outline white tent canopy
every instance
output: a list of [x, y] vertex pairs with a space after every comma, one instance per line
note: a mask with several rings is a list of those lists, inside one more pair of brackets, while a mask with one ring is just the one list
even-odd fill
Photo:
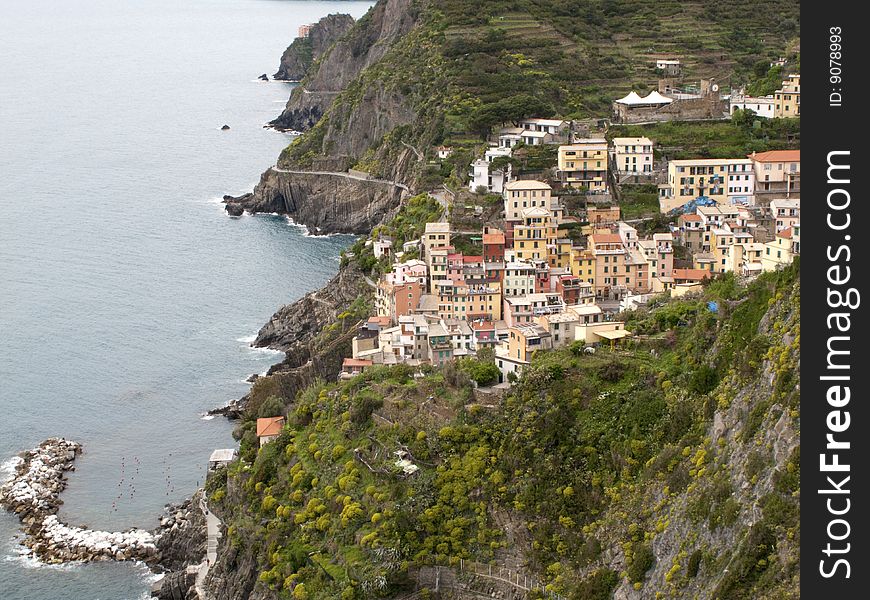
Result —
[[628, 105], [651, 105], [668, 104], [674, 101], [672, 99], [664, 96], [657, 91], [654, 91], [642, 98], [636, 92], [632, 91], [623, 98], [616, 100], [617, 103]]
[[632, 91], [629, 94], [622, 98], [615, 101], [618, 103], [631, 105], [641, 103], [642, 101], [639, 95], [636, 92]]
[[669, 98], [664, 96], [657, 91], [653, 91], [642, 99], [645, 103], [654, 104], [670, 104], [673, 100]]

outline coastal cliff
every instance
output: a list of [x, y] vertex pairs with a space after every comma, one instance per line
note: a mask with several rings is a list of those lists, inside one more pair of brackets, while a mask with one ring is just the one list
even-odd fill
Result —
[[[410, 0], [381, 0], [348, 31], [341, 35], [313, 62], [314, 70], [310, 72], [307, 67], [300, 86], [294, 89], [283, 113], [270, 124], [277, 128], [304, 131], [312, 127], [325, 113], [336, 96], [355, 80], [363, 70], [377, 62], [413, 25], [414, 21], [409, 12]], [[329, 33], [336, 33], [339, 28], [329, 27]]]
[[[214, 509], [229, 527], [205, 586], [219, 600], [306, 598], [404, 598], [439, 581], [443, 598], [526, 597], [520, 580], [539, 590], [545, 586], [560, 598], [640, 600], [657, 597], [736, 598], [796, 598], [799, 527], [799, 269], [764, 275], [744, 289], [731, 280], [712, 283], [701, 298], [673, 300], [631, 316], [631, 327], [649, 341], [610, 352], [604, 347], [592, 356], [569, 347], [540, 354], [498, 404], [483, 409], [460, 366], [416, 371], [404, 366], [374, 369], [347, 381], [319, 380], [300, 392], [285, 396], [277, 385], [257, 391], [260, 396], [281, 395], [289, 424], [277, 439], [258, 450], [253, 430], [257, 410], [250, 406], [241, 422], [240, 464], [220, 486]], [[397, 451], [419, 467], [412, 476], [395, 467]], [[711, 313], [707, 303], [715, 298], [720, 310]], [[432, 574], [432, 563], [440, 565], [440, 577]]]
[[278, 70], [273, 76], [274, 80], [301, 81], [308, 73], [313, 63], [319, 59], [327, 50], [334, 43], [351, 28], [354, 22], [353, 18], [346, 14], [331, 14], [324, 17], [311, 27], [307, 37], [300, 37], [295, 39], [282, 55]]
[[351, 264], [340, 269], [337, 275], [322, 288], [280, 308], [260, 330], [252, 346], [267, 347], [285, 352], [284, 360], [271, 367], [266, 375], [255, 378], [251, 391], [241, 398], [210, 412], [236, 419], [241, 418], [246, 411], [255, 411], [270, 396], [291, 397], [319, 379], [334, 380], [340, 371], [343, 358], [351, 353], [351, 340], [358, 330], [359, 320], [366, 315], [372, 304], [373, 290], [360, 270]]

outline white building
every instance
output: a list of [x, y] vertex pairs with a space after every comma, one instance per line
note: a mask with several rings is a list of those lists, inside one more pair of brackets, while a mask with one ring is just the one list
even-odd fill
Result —
[[534, 292], [535, 288], [535, 277], [536, 269], [533, 263], [516, 261], [505, 263], [503, 296], [508, 297], [514, 297], [523, 296]]
[[730, 100], [730, 114], [733, 115], [737, 109], [746, 110], [750, 110], [760, 117], [769, 118], [774, 118], [774, 107], [775, 101], [773, 95], [769, 95], [764, 97], [755, 97], [747, 96], [738, 91], [732, 94]]
[[485, 187], [488, 192], [497, 193], [502, 193], [504, 189], [504, 185], [511, 180], [511, 166], [509, 163], [505, 168], [499, 169], [492, 169], [490, 160], [483, 159], [479, 159], [472, 162], [469, 183], [469, 191], [476, 192], [478, 188]]
[[560, 135], [563, 130], [566, 126], [566, 122], [562, 120], [534, 118], [530, 118], [519, 121], [519, 126], [526, 130], [531, 131], [542, 132], [554, 135]]
[[500, 146], [487, 149], [482, 160], [476, 160], [472, 163], [471, 168], [469, 186], [469, 191], [476, 192], [478, 187], [485, 186], [489, 192], [496, 193], [502, 193], [504, 188], [504, 184], [511, 180], [512, 165], [508, 164], [504, 168], [493, 169], [491, 164], [496, 158], [505, 157], [509, 157], [513, 154], [510, 146]]
[[373, 241], [373, 251], [375, 258], [379, 259], [384, 256], [390, 256], [392, 253], [393, 241], [390, 239], [381, 239]]
[[774, 221], [774, 232], [778, 233], [795, 225], [800, 223], [800, 199], [777, 199], [770, 202], [770, 206], [771, 216]]
[[748, 159], [731, 159], [728, 164], [727, 191], [728, 204], [733, 205], [741, 205], [745, 206], [754, 204], [755, 186], [755, 172], [752, 160]]
[[617, 172], [621, 174], [634, 173], [651, 173], [653, 168], [653, 142], [647, 137], [619, 137], [612, 140], [613, 148], [612, 153], [616, 166]]

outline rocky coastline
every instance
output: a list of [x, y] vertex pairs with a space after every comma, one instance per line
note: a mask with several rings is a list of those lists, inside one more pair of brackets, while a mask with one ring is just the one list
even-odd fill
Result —
[[[279, 350], [285, 353], [284, 359], [270, 368], [266, 375], [254, 378], [254, 382], [262, 377], [271, 378], [280, 382], [281, 387], [292, 394], [314, 382], [317, 378], [334, 379], [340, 370], [343, 357], [350, 353], [351, 341], [357, 330], [356, 326], [349, 327], [345, 332], [323, 345], [318, 336], [324, 327], [337, 321], [339, 315], [357, 298], [372, 294], [373, 290], [361, 272], [352, 264], [339, 269], [338, 273], [324, 287], [309, 293], [293, 303], [280, 307], [257, 334], [252, 346]], [[247, 395], [221, 407], [209, 411], [209, 415], [221, 415], [231, 419], [240, 419], [249, 399]]]

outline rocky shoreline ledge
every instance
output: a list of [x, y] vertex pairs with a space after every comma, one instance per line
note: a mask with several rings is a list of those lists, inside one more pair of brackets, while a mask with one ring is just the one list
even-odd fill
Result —
[[63, 502], [59, 496], [67, 486], [67, 471], [74, 471], [74, 460], [83, 450], [79, 443], [61, 438], [48, 438], [37, 447], [20, 454], [11, 479], [0, 486], [0, 506], [17, 515], [21, 521], [25, 535], [23, 543], [36, 557], [47, 563], [59, 563], [72, 561], [121, 560], [139, 560], [149, 564], [156, 564], [160, 559], [157, 541], [160, 535], [136, 528], [121, 532], [98, 531], [66, 525], [58, 519], [57, 513]]

